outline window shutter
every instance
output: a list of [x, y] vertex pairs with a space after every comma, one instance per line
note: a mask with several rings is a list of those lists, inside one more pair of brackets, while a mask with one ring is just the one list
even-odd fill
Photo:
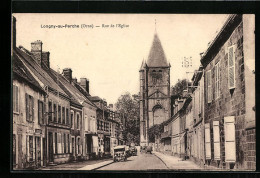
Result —
[[205, 149], [206, 153], [206, 159], [211, 159], [211, 149], [210, 134], [210, 123], [206, 123], [205, 126], [205, 147], [206, 151]]
[[236, 160], [236, 151], [235, 134], [235, 129], [234, 120], [234, 116], [229, 116], [231, 117], [226, 117], [224, 118], [225, 140], [225, 161], [228, 162], [235, 162]]
[[40, 105], [40, 100], [38, 100], [38, 123], [41, 124], [41, 113], [40, 108], [41, 110]]
[[17, 85], [17, 91], [18, 89], [17, 94], [17, 109], [16, 107], [17, 111], [18, 113], [20, 110], [19, 104], [20, 100], [19, 102], [20, 97], [19, 99], [20, 95], [20, 89]]
[[34, 121], [34, 99], [31, 95], [32, 105], [32, 120], [30, 121]]
[[220, 138], [219, 125], [219, 121], [213, 121], [213, 128], [214, 144], [214, 160], [220, 160]]
[[235, 50], [234, 45], [228, 48], [228, 83], [229, 89], [235, 88]]
[[26, 120], [29, 121], [29, 97], [27, 93], [25, 94], [26, 104]]
[[44, 102], [43, 102], [42, 115], [42, 124], [45, 124], [45, 114], [46, 106]]
[[15, 100], [16, 102], [15, 95], [16, 97], [15, 92], [15, 88], [16, 90], [15, 85], [13, 85], [13, 111], [16, 111], [15, 104], [16, 103]]
[[211, 78], [211, 71], [210, 69], [207, 73], [207, 84], [208, 88], [207, 86], [208, 92], [207, 90], [208, 98], [208, 102], [209, 104], [212, 100], [212, 93]]

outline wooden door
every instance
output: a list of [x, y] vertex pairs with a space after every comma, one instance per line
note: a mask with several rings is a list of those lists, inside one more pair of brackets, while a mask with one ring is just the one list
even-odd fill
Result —
[[22, 134], [18, 134], [18, 168], [22, 168], [23, 160], [22, 162], [23, 158], [22, 145]]
[[53, 162], [54, 161], [53, 154], [53, 134], [50, 132], [49, 131], [48, 138], [49, 136], [48, 140], [49, 140], [48, 144], [49, 150], [48, 149], [49, 153], [49, 162]]

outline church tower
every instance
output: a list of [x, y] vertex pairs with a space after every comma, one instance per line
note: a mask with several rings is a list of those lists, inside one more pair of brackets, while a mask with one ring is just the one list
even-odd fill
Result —
[[148, 140], [148, 129], [154, 125], [162, 123], [170, 118], [170, 64], [168, 63], [158, 35], [155, 32], [153, 41], [147, 61], [143, 61], [141, 67], [139, 71], [140, 75], [140, 146], [148, 145], [149, 141]]

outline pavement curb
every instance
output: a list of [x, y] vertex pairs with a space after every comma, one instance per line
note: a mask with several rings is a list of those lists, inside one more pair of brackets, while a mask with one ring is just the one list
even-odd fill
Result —
[[114, 161], [111, 161], [111, 162], [98, 167], [97, 167], [93, 169], [90, 170], [96, 170], [109, 165], [114, 163]]
[[168, 169], [170, 169], [168, 166], [157, 154], [153, 153], [151, 153], [161, 160]]

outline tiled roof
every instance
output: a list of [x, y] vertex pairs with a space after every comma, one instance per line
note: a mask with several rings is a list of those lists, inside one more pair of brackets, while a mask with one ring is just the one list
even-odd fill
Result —
[[150, 51], [147, 62], [148, 67], [167, 67], [170, 65], [168, 65], [166, 57], [163, 49], [161, 43], [160, 39], [158, 37], [157, 33], [155, 33], [152, 46], [150, 50]]
[[61, 89], [47, 72], [42, 69], [42, 67], [37, 64], [32, 56], [29, 51], [23, 48], [22, 49], [16, 48], [17, 53], [21, 58], [23, 62], [29, 70], [30, 71], [35, 75], [40, 82], [45, 86], [51, 87], [52, 89], [56, 90], [64, 95], [68, 97], [68, 95]]
[[13, 73], [15, 77], [20, 77], [30, 84], [36, 87], [40, 90], [44, 92], [43, 88], [40, 85], [37, 81], [28, 70], [21, 60], [18, 56], [16, 51], [14, 50], [12, 61], [12, 65]]
[[70, 96], [72, 101], [77, 104], [80, 105], [81, 105], [85, 102], [95, 107], [95, 105], [87, 98], [74, 86], [75, 84], [76, 83], [71, 83], [62, 75], [58, 73], [52, 69], [47, 69], [47, 68], [44, 70], [48, 71], [53, 78], [66, 93]]

